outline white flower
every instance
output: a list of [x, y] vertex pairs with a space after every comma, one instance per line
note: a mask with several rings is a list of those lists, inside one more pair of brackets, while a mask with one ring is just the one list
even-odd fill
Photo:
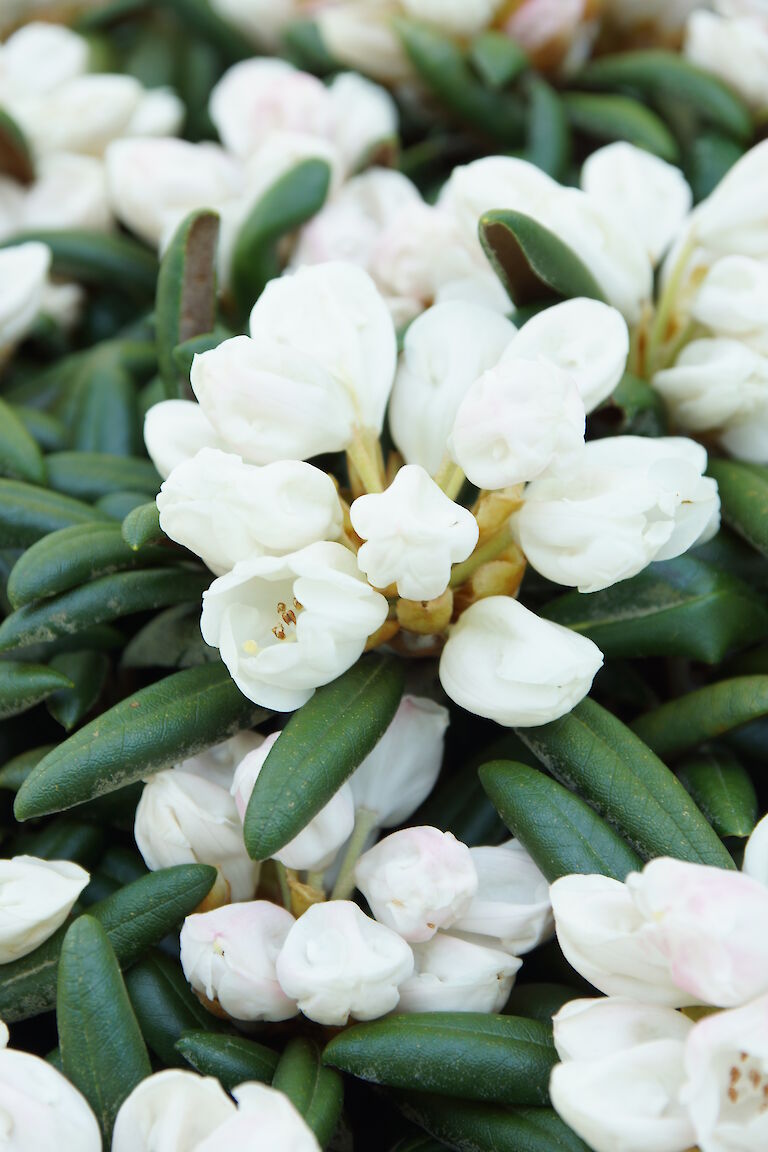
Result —
[[18, 208], [17, 229], [79, 229], [106, 231], [112, 226], [112, 216], [108, 202], [104, 166], [101, 160], [87, 156], [56, 154], [42, 157], [36, 165], [36, 179], [24, 192]]
[[499, 365], [488, 370], [471, 385], [459, 407], [448, 444], [449, 452], [471, 482], [479, 488], [497, 489], [532, 480], [552, 466], [559, 471], [568, 468], [584, 444], [585, 410], [574, 378], [543, 360], [522, 359], [506, 354]]
[[758, 351], [768, 355], [768, 313], [764, 302], [768, 294], [768, 268], [763, 262], [744, 256], [725, 256], [713, 263], [700, 286], [691, 308], [692, 317], [709, 328], [717, 335], [744, 340]]
[[0, 47], [0, 104], [11, 108], [17, 98], [51, 92], [60, 85], [84, 73], [88, 66], [89, 47], [87, 40], [68, 29], [51, 23], [31, 21], [17, 30]]
[[441, 657], [439, 672], [441, 683], [448, 696], [467, 711], [492, 719], [501, 725], [527, 727], [546, 723], [567, 713], [588, 693], [593, 679], [603, 661], [601, 652], [590, 640], [566, 628], [540, 618], [509, 596], [492, 596], [475, 603], [465, 610], [451, 630]]
[[232, 785], [235, 770], [242, 759], [263, 744], [264, 736], [249, 730], [240, 732], [227, 740], [189, 758], [174, 766], [185, 772], [197, 775], [229, 791]]
[[566, 1003], [553, 1018], [554, 1042], [560, 1061], [600, 1059], [636, 1046], [661, 1040], [685, 1040], [693, 1026], [692, 1022], [682, 1013], [672, 1008], [622, 996], [608, 996], [594, 999], [578, 999]]
[[398, 14], [398, 4], [392, 0], [367, 0], [362, 4], [357, 0], [343, 0], [328, 7], [320, 8], [315, 17], [322, 39], [332, 56], [349, 67], [385, 82], [394, 82], [410, 79], [412, 69], [393, 24], [392, 18]]
[[9, 1040], [9, 1031], [7, 1026], [4, 1021], [0, 1020], [0, 1050], [4, 1049], [8, 1046]]
[[646, 865], [642, 873], [631, 873], [626, 882], [634, 904], [646, 921], [653, 924], [675, 984], [696, 1000], [722, 1007], [736, 1006], [768, 991], [768, 887], [749, 876], [738, 872], [659, 857]]
[[205, 642], [219, 649], [234, 681], [248, 699], [279, 711], [291, 711], [306, 702], [318, 686], [332, 681], [355, 662], [363, 652], [368, 637], [382, 625], [388, 614], [388, 602], [361, 577], [354, 555], [340, 544], [322, 541], [281, 558], [263, 557], [238, 563], [230, 573], [215, 580], [203, 597], [201, 629]]
[[395, 382], [389, 410], [389, 421], [394, 441], [408, 464], [420, 464], [430, 474], [437, 473], [445, 454], [448, 438], [460, 403], [470, 386], [483, 372], [497, 363], [516, 331], [515, 326], [499, 314], [475, 304], [451, 301], [433, 307], [411, 325], [406, 334], [403, 354]]
[[377, 147], [397, 137], [398, 127], [397, 106], [387, 90], [355, 72], [344, 72], [336, 75], [326, 91], [332, 109], [333, 127], [332, 140], [341, 155], [345, 169], [351, 173], [374, 157]]
[[502, 0], [401, 0], [407, 15], [434, 24], [447, 35], [468, 36], [479, 32], [490, 25], [496, 12], [502, 5]]
[[470, 852], [478, 877], [478, 888], [467, 909], [453, 924], [452, 931], [493, 938], [505, 952], [518, 956], [529, 951], [551, 936], [554, 928], [547, 881], [519, 841], [511, 840], [498, 847], [484, 846], [471, 848]]
[[285, 993], [297, 1001], [301, 1011], [311, 1019], [326, 1025], [345, 1025], [350, 1015], [359, 1020], [374, 1019], [392, 1010], [398, 1003], [400, 986], [413, 971], [413, 955], [409, 946], [399, 935], [368, 917], [351, 901], [333, 900], [310, 906], [292, 928], [277, 961], [278, 978]]
[[768, 1141], [768, 1109], [764, 1106], [768, 1095], [768, 996], [764, 996], [740, 1008], [715, 1014], [700, 1021], [690, 1032], [685, 1049], [686, 1082], [681, 1096], [688, 1109], [695, 1133], [692, 1141], [704, 1152], [762, 1152]]
[[137, 845], [149, 869], [155, 870], [183, 863], [199, 862], [216, 866], [229, 885], [233, 902], [253, 898], [260, 866], [249, 858], [244, 845], [241, 826], [233, 799], [225, 789], [199, 776], [177, 769], [170, 769], [154, 775], [147, 781], [136, 809], [134, 833]]
[[672, 978], [662, 944], [658, 927], [641, 914], [628, 887], [615, 879], [598, 875], [568, 875], [556, 880], [551, 886], [550, 895], [559, 945], [568, 963], [582, 976], [606, 995], [627, 997], [648, 1003], [675, 1007], [697, 1003], [697, 997], [682, 990]]
[[46, 245], [36, 242], [28, 242], [0, 251], [0, 352], [24, 338], [36, 319], [41, 305], [51, 259], [50, 249]]
[[156, 502], [160, 513], [160, 526], [165, 534], [201, 557], [211, 570], [218, 574], [230, 571], [238, 561], [268, 554], [279, 554], [294, 551], [316, 541], [338, 537], [342, 528], [342, 513], [336, 489], [330, 477], [319, 469], [303, 461], [286, 460], [259, 467], [244, 463], [239, 456], [211, 448], [203, 448], [190, 460], [177, 465], [162, 486]]
[[191, 385], [215, 431], [246, 460], [263, 464], [282, 459], [305, 459], [318, 453], [346, 449], [358, 428], [380, 432], [394, 374], [396, 351], [394, 328], [385, 304], [366, 272], [352, 264], [332, 263], [300, 269], [293, 274], [270, 282], [254, 307], [250, 320], [250, 337], [236, 337], [193, 359]]
[[190, 400], [163, 400], [149, 408], [145, 417], [143, 433], [146, 449], [157, 470], [164, 479], [178, 466], [192, 459], [204, 448], [227, 449], [218, 437], [199, 404]]
[[301, 0], [211, 0], [211, 7], [228, 22], [232, 24], [257, 44], [272, 49], [280, 49], [282, 31], [292, 21], [301, 17], [302, 13], [300, 6]]
[[124, 134], [143, 97], [143, 86], [133, 77], [125, 75], [86, 74], [67, 81], [57, 87], [53, 93], [28, 98], [14, 108], [17, 121], [37, 153], [69, 152], [101, 155], [109, 142]]
[[477, 542], [479, 530], [474, 516], [467, 509], [451, 500], [419, 465], [403, 465], [385, 493], [359, 496], [351, 506], [350, 517], [354, 530], [365, 542], [358, 551], [357, 563], [372, 584], [382, 589], [395, 582], [399, 596], [412, 600], [429, 600], [440, 596], [448, 586], [452, 564], [465, 560], [472, 552]]
[[205, 913], [192, 915], [186, 918], [180, 934], [181, 964], [187, 979], [194, 989], [211, 1001], [217, 1001], [227, 1014], [241, 1021], [281, 1021], [298, 1014], [296, 1004], [284, 994], [277, 979], [275, 964], [286, 937], [295, 922], [294, 917], [283, 908], [268, 901], [258, 900], [226, 905]]
[[757, 824], [750, 835], [745, 846], [743, 861], [743, 872], [764, 884], [768, 885], [768, 816], [764, 816]]
[[388, 827], [404, 823], [432, 791], [440, 771], [449, 716], [448, 710], [431, 699], [405, 694], [391, 723], [375, 747], [353, 773], [348, 782], [353, 794], [355, 808], [375, 813], [377, 826]]
[[236, 1113], [235, 1105], [215, 1078], [201, 1076], [189, 1070], [167, 1069], [150, 1076], [139, 1083], [121, 1105], [115, 1121], [111, 1152], [183, 1152], [199, 1148], [199, 1144]]
[[429, 941], [413, 945], [416, 972], [401, 986], [398, 1010], [402, 1012], [474, 1012], [497, 1013], [504, 1007], [522, 961], [506, 952], [484, 945], [456, 938], [449, 934], [438, 932]]
[[7, 1152], [65, 1152], [101, 1152], [102, 1144], [97, 1120], [83, 1096], [59, 1071], [46, 1061], [30, 1053], [6, 1048], [0, 1052], [0, 1111], [3, 1145]]
[[129, 137], [168, 137], [178, 133], [183, 123], [186, 110], [184, 104], [172, 90], [167, 88], [155, 88], [143, 92], [122, 134]]
[[[355, 810], [352, 792], [348, 784], [344, 783], [331, 799], [290, 842], [274, 855], [285, 867], [300, 870], [324, 871], [333, 861], [338, 850], [351, 834], [354, 826]], [[259, 748], [249, 753], [238, 765], [231, 788], [241, 820], [244, 820], [251, 794], [269, 753], [279, 737], [279, 732], [266, 738]]]
[[680, 170], [649, 152], [626, 142], [615, 142], [597, 150], [586, 159], [581, 171], [581, 188], [594, 200], [620, 216], [628, 230], [642, 241], [649, 257], [654, 264], [658, 262], [679, 230], [692, 205], [692, 191]]
[[[639, 25], [645, 30], [645, 26], [650, 26], [650, 30], [658, 32], [680, 30], [693, 9], [700, 6], [701, 0], [608, 0], [605, 10], [607, 18], [613, 23], [621, 27], [628, 28]], [[721, 4], [722, 0], [715, 0]]]
[[703, 476], [707, 459], [706, 451], [696, 442], [680, 437], [648, 438], [621, 436], [587, 443], [577, 465], [568, 476], [546, 475], [529, 486], [515, 524], [520, 544], [532, 566], [548, 579], [591, 593], [637, 574], [652, 561], [670, 559], [713, 536], [719, 524], [719, 498], [715, 481]]
[[76, 864], [67, 861], [38, 859], [32, 856], [19, 855], [9, 859], [0, 860], [0, 964], [8, 963], [31, 952], [52, 935], [65, 921], [80, 894], [89, 882], [89, 874]]
[[284, 1152], [320, 1152], [320, 1147], [314, 1134], [289, 1098], [280, 1091], [262, 1083], [251, 1082], [242, 1084], [231, 1090], [237, 1104], [237, 1113], [229, 1118], [205, 1139], [194, 1147], [194, 1152], [221, 1152], [226, 1149], [230, 1152], [254, 1152], [254, 1140], [261, 1148]]
[[768, 27], [758, 19], [742, 18], [724, 18], [714, 13], [701, 10], [692, 13], [686, 26], [684, 54], [693, 63], [723, 81], [758, 112], [768, 106]]
[[359, 858], [355, 870], [355, 882], [365, 897], [376, 919], [393, 929], [410, 942], [423, 942], [430, 939], [439, 928], [448, 928], [466, 911], [477, 889], [478, 879], [470, 850], [450, 833], [428, 826], [406, 828], [390, 834]]
[[587, 413], [591, 412], [612, 393], [624, 374], [629, 347], [629, 333], [626, 322], [616, 309], [597, 301], [585, 298], [575, 298], [547, 308], [530, 319], [511, 341], [502, 359], [541, 359], [565, 372], [575, 380]]
[[[744, 255], [760, 259], [768, 256], [768, 201], [763, 192], [768, 172], [768, 140], [763, 140], [752, 148], [733, 165], [708, 198], [698, 205], [688, 220], [698, 243], [714, 253]], [[669, 253], [668, 261], [673, 264], [675, 249]]]

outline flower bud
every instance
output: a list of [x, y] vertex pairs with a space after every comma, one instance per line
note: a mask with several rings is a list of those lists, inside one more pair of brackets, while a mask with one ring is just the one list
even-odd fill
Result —
[[413, 945], [416, 972], [401, 986], [398, 1010], [402, 1012], [471, 1012], [497, 1013], [503, 1009], [522, 961], [500, 950], [454, 937], [450, 934], [438, 932], [429, 941]]
[[619, 996], [610, 996], [596, 999], [577, 999], [566, 1003], [553, 1018], [554, 1043], [561, 1061], [598, 1059], [643, 1044], [663, 1040], [685, 1040], [693, 1025], [683, 1013], [664, 1006]]
[[768, 28], [764, 19], [730, 18], [702, 10], [692, 12], [686, 26], [684, 54], [693, 64], [721, 80], [755, 110], [760, 111], [768, 107]]
[[84, 38], [67, 28], [43, 21], [32, 21], [17, 29], [0, 47], [0, 103], [10, 108], [16, 98], [53, 92], [58, 86], [86, 72], [88, 66], [89, 46]]
[[601, 651], [590, 640], [568, 629], [538, 617], [509, 596], [492, 596], [470, 605], [452, 628], [441, 657], [439, 671], [441, 684], [449, 697], [466, 710], [506, 726], [526, 727], [547, 723], [567, 713], [588, 693], [593, 679], [603, 662]]
[[626, 322], [616, 309], [597, 301], [585, 298], [575, 298], [547, 308], [530, 319], [517, 334], [506, 350], [502, 363], [506, 363], [507, 359], [542, 360], [568, 374], [575, 382], [587, 413], [591, 412], [613, 392], [624, 373], [629, 349], [629, 333]]
[[212, 911], [187, 917], [180, 933], [181, 963], [187, 979], [195, 991], [218, 1003], [229, 1016], [242, 1021], [279, 1021], [297, 1015], [296, 1003], [285, 996], [277, 979], [275, 964], [286, 937], [295, 922], [293, 916], [283, 908], [264, 900], [248, 902], [230, 904]]
[[79, 229], [106, 231], [113, 227], [112, 215], [108, 201], [104, 166], [101, 160], [87, 156], [63, 154], [54, 154], [41, 158], [36, 165], [36, 180], [26, 189], [20, 209], [18, 229], [50, 229], [54, 230]]
[[248, 730], [238, 733], [227, 740], [189, 758], [174, 766], [184, 772], [199, 776], [212, 783], [224, 788], [229, 792], [232, 785], [235, 771], [240, 762], [251, 752], [260, 747], [265, 739], [259, 733]]
[[768, 816], [764, 816], [757, 824], [750, 835], [745, 846], [743, 861], [743, 872], [760, 882], [768, 886]]
[[394, 385], [389, 413], [389, 421], [394, 441], [407, 462], [421, 465], [431, 476], [437, 472], [446, 453], [447, 442], [459, 405], [470, 386], [483, 372], [497, 363], [516, 331], [515, 327], [501, 315], [481, 306], [452, 300], [431, 308], [410, 326], [405, 336], [404, 351]]
[[408, 16], [436, 25], [440, 31], [448, 35], [463, 36], [470, 36], [481, 31], [490, 25], [497, 10], [503, 6], [502, 0], [402, 0], [403, 6]]
[[77, 864], [60, 860], [45, 860], [30, 856], [22, 855], [0, 861], [0, 964], [8, 963], [30, 953], [51, 936], [65, 921], [80, 894], [89, 882], [89, 874]]
[[199, 1075], [192, 1071], [170, 1068], [153, 1074], [139, 1082], [120, 1107], [114, 1125], [111, 1152], [175, 1152], [184, 1149], [199, 1149], [203, 1141], [237, 1113], [235, 1105], [216, 1079]]
[[533, 482], [525, 492], [525, 502], [516, 519], [517, 538], [530, 564], [542, 575], [556, 583], [577, 587], [582, 592], [594, 592], [637, 574], [654, 560], [672, 559], [715, 534], [719, 525], [719, 499], [716, 481], [704, 476], [707, 452], [696, 442], [680, 437], [651, 438], [620, 436], [587, 443], [575, 469], [567, 476], [547, 475]]
[[278, 50], [283, 47], [282, 36], [283, 31], [292, 21], [301, 16], [296, 0], [210, 0], [211, 6], [217, 14], [244, 34], [247, 38], [258, 46]]
[[165, 534], [201, 557], [211, 570], [218, 574], [230, 571], [238, 561], [266, 554], [281, 554], [294, 551], [316, 541], [337, 537], [341, 533], [342, 515], [337, 493], [331, 478], [319, 469], [303, 461], [286, 460], [259, 467], [244, 463], [240, 457], [214, 448], [203, 448], [190, 460], [179, 464], [165, 481], [157, 497], [161, 528]]
[[[331, 865], [338, 850], [351, 834], [354, 826], [355, 808], [351, 789], [346, 781], [329, 801], [292, 840], [276, 853], [274, 858], [280, 861], [285, 867], [297, 870], [323, 871]], [[237, 767], [231, 789], [241, 820], [244, 820], [251, 794], [265, 762], [279, 736], [279, 732], [267, 737], [259, 748], [249, 753]]]
[[51, 253], [47, 246], [35, 241], [0, 250], [0, 352], [24, 338], [36, 319], [41, 305], [51, 259]]
[[143, 93], [123, 133], [127, 137], [168, 137], [176, 135], [181, 129], [186, 113], [185, 105], [170, 88], [154, 88]]
[[405, 694], [391, 723], [377, 744], [349, 778], [349, 785], [353, 793], [355, 808], [375, 813], [377, 826], [386, 828], [404, 823], [430, 794], [438, 777], [443, 756], [445, 735], [449, 722], [449, 710], [429, 699]]
[[183, 863], [206, 863], [218, 868], [229, 885], [233, 902], [253, 898], [260, 866], [249, 858], [244, 845], [241, 825], [233, 799], [226, 790], [208, 780], [176, 768], [153, 775], [146, 783], [136, 810], [134, 832], [137, 845], [149, 869], [155, 870]]
[[375, 1019], [394, 1009], [399, 999], [399, 987], [413, 971], [413, 955], [409, 946], [399, 935], [368, 917], [351, 901], [333, 900], [312, 905], [292, 927], [277, 961], [278, 978], [285, 994], [298, 1001], [298, 1007], [309, 1018], [321, 1024], [340, 1026], [346, 1024], [350, 1015], [359, 1020]]
[[340, 0], [342, 2], [320, 8], [315, 18], [322, 40], [333, 58], [358, 71], [372, 76], [376, 79], [394, 83], [412, 78], [413, 70], [393, 26], [392, 18], [398, 11], [392, 0], [367, 0], [363, 9], [357, 0]]
[[341, 156], [344, 169], [351, 173], [375, 159], [376, 153], [384, 145], [396, 140], [398, 129], [398, 113], [396, 104], [387, 89], [354, 72], [343, 72], [336, 75], [327, 89], [333, 120], [332, 141]]
[[768, 296], [768, 268], [760, 261], [745, 256], [724, 256], [711, 265], [697, 293], [691, 309], [693, 318], [710, 328], [716, 335], [745, 340], [758, 352], [768, 354], [768, 318], [763, 302]]
[[441, 595], [449, 585], [452, 564], [465, 560], [472, 552], [478, 540], [478, 527], [474, 517], [467, 509], [451, 500], [419, 465], [404, 465], [385, 493], [364, 495], [355, 500], [349, 511], [355, 532], [365, 541], [357, 553], [358, 565], [375, 587], [384, 588], [395, 582], [400, 596], [413, 600], [431, 600]]
[[554, 926], [547, 881], [521, 844], [514, 839], [498, 847], [486, 846], [471, 848], [470, 852], [478, 877], [478, 888], [467, 909], [454, 923], [452, 930], [495, 939], [503, 950], [516, 956], [530, 951], [552, 935]]
[[177, 466], [193, 459], [204, 448], [224, 450], [224, 446], [218, 437], [199, 404], [185, 400], [166, 400], [153, 405], [146, 413], [143, 432], [146, 449], [157, 470], [165, 480]]
[[100, 156], [108, 144], [126, 132], [144, 94], [141, 83], [132, 76], [112, 74], [86, 74], [67, 80], [51, 93], [29, 98], [15, 107], [16, 119], [37, 153], [81, 153]]
[[359, 858], [355, 870], [355, 880], [377, 920], [393, 929], [410, 942], [422, 942], [430, 939], [439, 928], [448, 928], [466, 911], [477, 889], [478, 879], [469, 849], [449, 832], [425, 826], [407, 828], [390, 834]]
[[320, 1147], [313, 1132], [291, 1101], [284, 1093], [265, 1084], [250, 1081], [233, 1088], [232, 1093], [237, 1103], [237, 1113], [229, 1118], [199, 1144], [195, 1145], [194, 1152], [221, 1152], [226, 1149], [230, 1152], [253, 1152], [255, 1139], [262, 1148], [283, 1152], [320, 1152]]
[[254, 702], [279, 711], [292, 711], [307, 701], [318, 686], [330, 682], [355, 663], [364, 650], [367, 638], [383, 624], [388, 614], [388, 602], [361, 577], [354, 555], [339, 543], [319, 542], [283, 557], [262, 557], [239, 562], [231, 572], [215, 580], [203, 597], [201, 631], [205, 642], [220, 649], [221, 657], [242, 693]]
[[545, 362], [515, 358], [507, 355], [498, 366], [487, 371], [471, 385], [459, 407], [448, 444], [449, 451], [471, 482], [479, 488], [497, 489], [532, 480], [548, 468], [566, 469], [584, 444], [585, 412], [574, 378]]
[[4, 1151], [10, 1152], [55, 1152], [59, 1149], [69, 1152], [101, 1152], [102, 1144], [98, 1123], [88, 1103], [78, 1090], [50, 1063], [30, 1053], [6, 1048], [0, 1052], [0, 1110]]

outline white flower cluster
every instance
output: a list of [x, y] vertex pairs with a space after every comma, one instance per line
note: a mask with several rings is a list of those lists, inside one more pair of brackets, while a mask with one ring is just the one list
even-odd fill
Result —
[[561, 1061], [552, 1072], [550, 1091], [554, 1108], [596, 1152], [683, 1152], [695, 1145], [703, 1152], [761, 1152], [768, 1139], [768, 819], [762, 820], [748, 841], [743, 874], [660, 857], [648, 863], [642, 873], [631, 873], [624, 884], [602, 876], [566, 876], [550, 887], [558, 942], [571, 965], [606, 996], [568, 1002], [554, 1018], [555, 1043]]
[[740, 95], [758, 114], [768, 110], [768, 8], [762, 0], [714, 0], [714, 12], [700, 7], [691, 13], [686, 26], [684, 53], [695, 64], [721, 79]]

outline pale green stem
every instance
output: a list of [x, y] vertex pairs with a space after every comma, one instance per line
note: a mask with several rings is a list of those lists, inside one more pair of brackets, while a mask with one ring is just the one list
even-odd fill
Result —
[[309, 870], [307, 874], [307, 885], [320, 891], [324, 891], [324, 872]]
[[291, 909], [291, 894], [289, 886], [286, 867], [279, 861], [275, 860], [274, 862], [280, 889], [281, 897], [284, 906], [289, 912]]
[[355, 426], [353, 439], [347, 448], [347, 454], [368, 493], [381, 493], [384, 489], [383, 477], [378, 463], [375, 438], [369, 430]]
[[459, 564], [453, 566], [450, 579], [450, 587], [458, 587], [471, 577], [476, 570], [483, 564], [493, 560], [513, 542], [513, 537], [508, 521], [503, 527], [482, 545], [476, 549], [468, 559]]
[[659, 347], [665, 343], [664, 336], [692, 253], [695, 247], [695, 240], [693, 233], [683, 247], [674, 266], [659, 300], [649, 337], [646, 355], [647, 377], [651, 377], [656, 369], [656, 360]]
[[466, 476], [461, 469], [446, 453], [437, 472], [433, 478], [435, 482], [445, 493], [451, 499], [455, 500], [463, 485]]
[[331, 899], [348, 899], [355, 887], [354, 871], [357, 862], [364, 849], [369, 835], [377, 826], [378, 814], [365, 808], [361, 808], [356, 811], [355, 823], [336, 883], [331, 893]]

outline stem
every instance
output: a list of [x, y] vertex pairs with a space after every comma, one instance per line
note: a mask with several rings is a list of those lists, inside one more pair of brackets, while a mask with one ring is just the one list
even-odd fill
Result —
[[455, 500], [464, 484], [465, 476], [461, 468], [446, 453], [437, 472], [433, 478], [435, 482], [445, 493], [451, 499]]
[[476, 549], [466, 561], [453, 566], [450, 581], [450, 587], [455, 588], [466, 582], [481, 565], [494, 559], [508, 547], [513, 541], [512, 532], [508, 522], [482, 545]]
[[291, 909], [291, 894], [288, 882], [287, 869], [280, 861], [275, 860], [274, 863], [280, 889], [281, 897], [284, 906], [289, 912]]
[[381, 493], [384, 489], [384, 480], [380, 463], [380, 453], [377, 446], [377, 441], [373, 434], [370, 430], [356, 426], [353, 435], [353, 439], [347, 448], [347, 454], [368, 493]]
[[324, 883], [323, 881], [324, 875], [323, 871], [317, 871], [309, 870], [307, 874], [307, 885], [320, 891], [324, 892]]
[[378, 813], [365, 808], [361, 808], [356, 811], [355, 823], [336, 883], [331, 893], [331, 899], [347, 899], [352, 893], [355, 887], [354, 872], [357, 861], [362, 853], [367, 839], [371, 831], [377, 826]]
[[681, 250], [660, 298], [648, 339], [646, 362], [648, 379], [652, 376], [656, 368], [656, 360], [659, 347], [665, 343], [665, 332], [691, 255], [695, 247], [695, 235], [691, 234]]

